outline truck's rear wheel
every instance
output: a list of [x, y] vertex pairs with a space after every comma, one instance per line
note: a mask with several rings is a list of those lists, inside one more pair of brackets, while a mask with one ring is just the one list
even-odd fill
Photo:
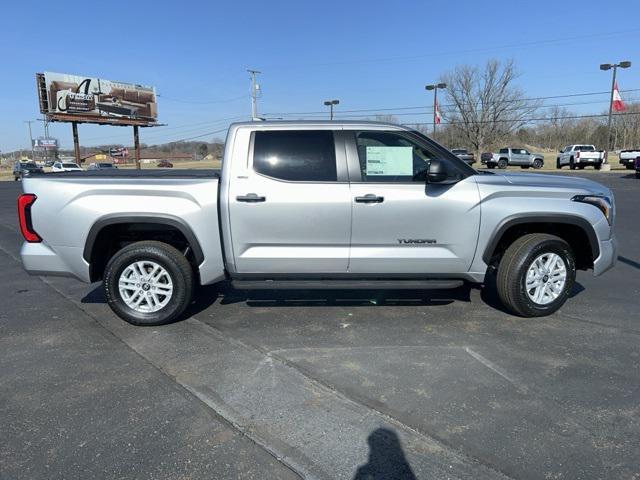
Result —
[[170, 245], [156, 241], [141, 241], [124, 247], [111, 258], [106, 266], [103, 283], [108, 304], [119, 317], [134, 325], [159, 325], [171, 322], [182, 314], [191, 301], [193, 291], [194, 277], [191, 265], [179, 251]]
[[527, 234], [515, 241], [505, 252], [498, 266], [496, 285], [499, 297], [507, 309], [516, 314], [525, 317], [536, 317], [550, 315], [561, 307], [567, 299], [573, 287], [576, 273], [575, 260], [570, 246], [561, 238], [546, 234]]

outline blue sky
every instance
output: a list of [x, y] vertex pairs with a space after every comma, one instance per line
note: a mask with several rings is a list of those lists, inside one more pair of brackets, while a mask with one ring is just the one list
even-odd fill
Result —
[[[56, 7], [45, 1], [6, 2], [3, 6], [0, 54], [3, 66], [0, 76], [0, 152], [29, 146], [26, 121], [39, 117], [34, 73], [45, 71], [70, 73], [157, 86], [159, 119], [168, 126], [141, 130], [141, 141], [151, 144], [203, 135], [203, 140], [224, 136], [224, 132], [212, 133], [227, 127], [230, 118], [249, 118], [250, 110], [248, 67], [259, 68], [262, 93], [259, 103], [259, 113], [323, 111], [323, 99], [339, 98], [339, 110], [378, 109], [425, 105], [425, 113], [398, 117], [405, 122], [429, 121], [428, 105], [432, 103], [423, 86], [459, 64], [481, 64], [490, 58], [515, 60], [521, 75], [518, 82], [529, 96], [545, 96], [608, 90], [611, 74], [597, 70], [600, 63], [631, 60], [635, 65], [619, 73], [620, 89], [640, 89], [640, 1], [565, 1], [375, 1], [198, 1], [164, 2], [115, 0], [108, 2], [65, 2]], [[131, 128], [80, 125], [81, 144], [131, 144]], [[567, 107], [579, 113], [600, 112], [608, 107], [605, 95], [549, 101], [554, 103], [599, 102]], [[66, 149], [71, 146], [71, 125], [53, 124], [50, 131]], [[34, 124], [34, 135], [42, 134], [42, 124]], [[640, 99], [640, 91], [622, 97]]]

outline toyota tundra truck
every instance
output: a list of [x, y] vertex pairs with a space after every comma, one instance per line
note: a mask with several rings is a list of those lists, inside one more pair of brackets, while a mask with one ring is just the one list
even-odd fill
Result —
[[531, 167], [538, 170], [544, 166], [544, 155], [537, 153], [531, 153], [527, 150], [522, 148], [501, 148], [498, 153], [494, 153], [490, 156], [480, 160], [485, 164], [486, 164], [488, 168], [495, 168], [496, 166], [500, 169], [506, 169], [508, 165], [520, 166], [523, 169], [527, 169]]
[[587, 166], [593, 166], [596, 170], [600, 170], [605, 160], [605, 154], [603, 150], [597, 151], [594, 145], [582, 144], [576, 144], [567, 146], [558, 152], [556, 167], [558, 170], [567, 165], [573, 170], [577, 168], [583, 169]]
[[159, 325], [181, 318], [199, 286], [229, 281], [237, 289], [451, 289], [468, 282], [495, 289], [507, 309], [523, 317], [547, 316], [561, 307], [572, 291], [577, 270], [590, 269], [598, 276], [614, 265], [616, 253], [614, 194], [607, 188], [590, 180], [552, 175], [479, 172], [420, 132], [392, 124], [357, 122], [266, 122], [233, 123], [228, 132], [221, 171], [121, 170], [32, 175], [24, 178], [18, 204], [19, 225], [25, 240], [20, 253], [25, 270], [35, 275], [71, 275], [85, 282], [102, 282], [106, 300], [116, 314], [134, 325]]

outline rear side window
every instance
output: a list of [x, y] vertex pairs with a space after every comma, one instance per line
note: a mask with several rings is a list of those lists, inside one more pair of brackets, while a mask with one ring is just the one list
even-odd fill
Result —
[[324, 182], [337, 181], [337, 173], [334, 140], [332, 131], [256, 131], [254, 139], [254, 150], [253, 167], [256, 172], [278, 179], [290, 181], [309, 181]]
[[499, 150], [499, 153], [502, 154], [508, 154], [509, 152], [508, 148], [503, 148]]

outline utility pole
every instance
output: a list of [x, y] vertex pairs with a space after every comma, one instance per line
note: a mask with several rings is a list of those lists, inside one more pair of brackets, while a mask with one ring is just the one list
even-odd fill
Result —
[[28, 120], [30, 121], [24, 121], [24, 123], [27, 123], [29, 132], [30, 145], [32, 156], [32, 161], [35, 161], [34, 149], [32, 131], [31, 124], [35, 122], [32, 120]]
[[438, 89], [444, 89], [447, 87], [446, 83], [439, 83], [435, 84], [430, 84], [425, 86], [425, 90], [434, 90], [433, 113], [433, 135], [435, 138], [436, 130], [436, 125], [438, 121], [438, 114], [437, 93]]
[[251, 87], [252, 109], [252, 120], [254, 121], [259, 120], [258, 116], [257, 101], [257, 94], [260, 87], [256, 82], [256, 75], [262, 72], [255, 70], [249, 69], [247, 70], [251, 76]]
[[632, 65], [630, 61], [622, 61], [617, 64], [601, 64], [599, 69], [604, 71], [608, 70], [613, 69], [610, 99], [608, 118], [607, 135], [606, 158], [606, 163], [608, 163], [608, 155], [612, 148], [611, 135], [612, 114], [613, 104], [614, 92], [616, 81], [616, 75], [618, 67], [623, 68], [628, 68]]
[[341, 102], [337, 99], [333, 99], [335, 100], [328, 100], [324, 101], [324, 105], [330, 107], [330, 120], [333, 120], [333, 112], [334, 106], [339, 104]]

